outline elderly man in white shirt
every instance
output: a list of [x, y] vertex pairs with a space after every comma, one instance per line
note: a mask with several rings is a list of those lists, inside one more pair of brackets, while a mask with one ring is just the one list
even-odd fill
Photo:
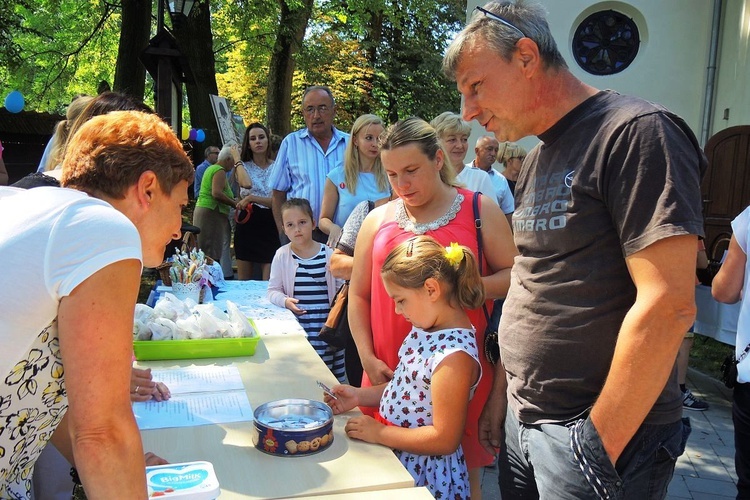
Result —
[[475, 159], [466, 165], [467, 168], [472, 167], [486, 172], [492, 182], [497, 198], [498, 205], [506, 216], [512, 229], [512, 215], [515, 208], [513, 194], [506, 178], [492, 167], [496, 159], [499, 148], [499, 143], [493, 136], [485, 135], [478, 139], [475, 146]]

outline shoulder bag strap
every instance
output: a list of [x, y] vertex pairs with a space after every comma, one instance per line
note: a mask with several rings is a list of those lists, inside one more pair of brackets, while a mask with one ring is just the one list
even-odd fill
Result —
[[[472, 201], [474, 220], [477, 238], [478, 254], [478, 262], [480, 275], [483, 275], [483, 250], [482, 227], [482, 223], [479, 208], [479, 200], [480, 192], [474, 192]], [[490, 316], [484, 301], [482, 305], [488, 328], [490, 323]]]

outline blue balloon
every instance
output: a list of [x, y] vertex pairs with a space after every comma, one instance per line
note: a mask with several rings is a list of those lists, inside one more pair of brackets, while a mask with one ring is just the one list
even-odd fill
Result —
[[205, 133], [203, 129], [198, 129], [196, 132], [196, 136], [195, 140], [200, 143], [204, 141], [206, 137]]
[[5, 107], [9, 112], [14, 113], [18, 113], [23, 110], [25, 103], [24, 98], [20, 91], [14, 90], [7, 95], [4, 103]]

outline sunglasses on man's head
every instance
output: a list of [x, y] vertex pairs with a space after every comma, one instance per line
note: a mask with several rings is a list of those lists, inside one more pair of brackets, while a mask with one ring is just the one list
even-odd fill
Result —
[[512, 29], [521, 35], [522, 39], [526, 37], [525, 33], [509, 21], [498, 15], [488, 10], [478, 6], [474, 10], [481, 12], [487, 17], [504, 25]]

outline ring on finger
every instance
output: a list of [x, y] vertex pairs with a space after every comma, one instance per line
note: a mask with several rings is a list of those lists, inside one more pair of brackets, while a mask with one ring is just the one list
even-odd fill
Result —
[[137, 394], [138, 394], [138, 389], [139, 391], [140, 386], [137, 385], [135, 388], [134, 392]]

